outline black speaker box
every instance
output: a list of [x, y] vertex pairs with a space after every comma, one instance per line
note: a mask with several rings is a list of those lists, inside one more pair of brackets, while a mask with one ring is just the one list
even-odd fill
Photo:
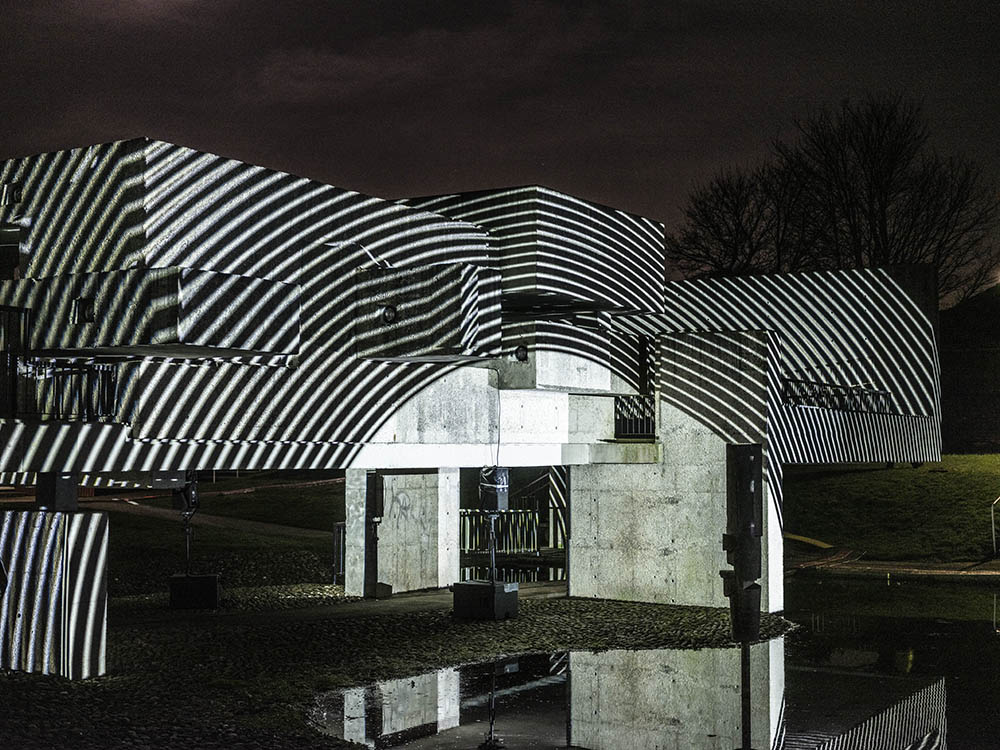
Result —
[[187, 575], [183, 574], [175, 574], [170, 577], [170, 609], [218, 609], [221, 597], [220, 580], [220, 574]]
[[503, 620], [517, 617], [518, 609], [518, 583], [492, 583], [485, 581], [467, 581], [453, 584], [453, 615], [459, 619], [482, 620]]

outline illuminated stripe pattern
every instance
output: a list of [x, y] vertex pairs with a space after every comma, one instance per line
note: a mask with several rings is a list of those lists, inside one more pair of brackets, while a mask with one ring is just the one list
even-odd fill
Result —
[[654, 311], [663, 311], [662, 283], [665, 265], [663, 227], [657, 222], [615, 209], [606, 208], [538, 185], [515, 188], [412, 199], [407, 204], [476, 225], [487, 231], [496, 242], [500, 257], [504, 293], [563, 295], [581, 300], [604, 301], [618, 308]]
[[[679, 282], [663, 286], [663, 229], [654, 222], [534, 186], [394, 203], [166, 143], [141, 139], [5, 162], [2, 179], [21, 183], [21, 203], [3, 208], [2, 222], [21, 221], [27, 272], [36, 276], [120, 270], [129, 266], [149, 269], [192, 268], [191, 279], [208, 272], [285, 284], [299, 293], [269, 296], [263, 287], [231, 288], [226, 308], [240, 312], [247, 331], [275, 329], [253, 341], [259, 350], [288, 348], [279, 322], [299, 317], [298, 353], [285, 360], [254, 356], [199, 362], [151, 359], [120, 365], [121, 418], [127, 425], [0, 426], [4, 467], [85, 471], [176, 470], [198, 467], [343, 467], [392, 410], [454, 366], [431, 361], [374, 361], [355, 357], [398, 348], [432, 359], [434, 350], [465, 357], [495, 353], [499, 340], [500, 272], [504, 293], [528, 296], [544, 308], [547, 300], [583, 302], [575, 311], [505, 322], [503, 349], [524, 340], [536, 349], [564, 351], [601, 362], [637, 391], [646, 387], [650, 359], [659, 351], [648, 343], [666, 334], [726, 334], [729, 343], [698, 342], [704, 351], [700, 381], [710, 385], [712, 403], [701, 403], [690, 389], [664, 387], [665, 399], [708, 423], [735, 425], [747, 420], [743, 390], [727, 391], [735, 369], [712, 371], [710, 347], [735, 346], [735, 331], [767, 331], [767, 429], [770, 480], [783, 462], [935, 459], [939, 397], [936, 346], [929, 321], [890, 271], [860, 271]], [[864, 383], [890, 392], [896, 416], [787, 407], [779, 401], [783, 377], [850, 385]], [[405, 290], [408, 271], [415, 281], [407, 293], [427, 299], [410, 310], [418, 323], [369, 336], [375, 308], [363, 311], [356, 292], [365, 277], [397, 275]], [[220, 319], [213, 304], [226, 295], [207, 284], [191, 326], [208, 339]], [[694, 339], [674, 339], [669, 351], [678, 385]], [[449, 314], [434, 318], [429, 302], [446, 298]], [[760, 340], [750, 362], [760, 375]], [[129, 326], [128, 317], [113, 316], [116, 325]]]
[[[65, 425], [58, 431], [3, 425], [12, 442], [5, 455], [24, 454], [23, 466], [86, 464], [94, 471], [201, 466], [303, 466], [342, 466], [394, 407], [449, 370], [449, 365], [368, 361], [355, 358], [358, 272], [362, 269], [458, 269], [459, 321], [455, 321], [461, 355], [495, 354], [500, 341], [498, 272], [486, 233], [470, 225], [391, 202], [174, 145], [141, 139], [8, 161], [2, 165], [4, 179], [20, 181], [23, 198], [17, 209], [29, 231], [23, 246], [29, 274], [40, 277], [88, 271], [116, 271], [126, 266], [160, 269], [180, 268], [192, 287], [209, 271], [247, 281], [264, 279], [298, 289], [298, 295], [269, 295], [266, 288], [228, 286], [226, 330], [239, 318], [259, 348], [287, 349], [280, 321], [300, 319], [299, 351], [294, 361], [276, 362], [252, 356], [198, 363], [150, 358], [120, 366], [121, 417], [129, 426], [94, 430], [92, 425]], [[189, 335], [199, 343], [219, 331], [218, 286], [205, 285], [205, 293], [191, 304], [201, 312], [191, 319]], [[413, 338], [412, 327], [392, 343], [419, 354], [435, 350], [442, 331], [435, 321]], [[135, 325], [127, 306], [107, 324], [128, 330]], [[8, 299], [9, 304], [29, 306], [37, 299]], [[275, 323], [273, 331], [259, 324], [265, 320]]]
[[[940, 460], [940, 392], [937, 348], [932, 324], [889, 270], [869, 270], [678, 282], [667, 285], [667, 314], [613, 317], [614, 322], [627, 330], [659, 339], [658, 385], [662, 399], [706, 425], [727, 442], [761, 442], [765, 447], [765, 468], [772, 499], [781, 519], [781, 473], [783, 464]], [[843, 386], [863, 385], [889, 392], [894, 415], [792, 406], [782, 401], [782, 384], [785, 377]]]
[[567, 549], [567, 555], [569, 552], [568, 540], [569, 530], [569, 515], [570, 511], [568, 502], [569, 494], [569, 469], [565, 466], [550, 466], [548, 471], [549, 491], [549, 507], [555, 510], [554, 519], [558, 526], [554, 537], [555, 547]]
[[[662, 315], [618, 317], [614, 320], [633, 332], [652, 336], [692, 332], [687, 339], [672, 335], [667, 364], [677, 385], [661, 383], [668, 401], [718, 429], [719, 435], [748, 435], [746, 409], [754, 410], [757, 428], [764, 413], [763, 390], [740, 382], [738, 371], [745, 368], [759, 380], [767, 373], [767, 432], [779, 459], [785, 463], [825, 463], [841, 461], [939, 460], [940, 391], [937, 347], [932, 324], [895, 280], [891, 271], [879, 269], [762, 277], [679, 282], [667, 285], [669, 313]], [[787, 377], [845, 386], [859, 385], [889, 392], [895, 414], [876, 414], [790, 406], [781, 402], [781, 381]], [[752, 350], [734, 338], [736, 331], [767, 331], [766, 366], [760, 342]], [[684, 377], [697, 360], [697, 378], [707, 388], [705, 401], [685, 389]], [[716, 333], [715, 344], [693, 332]], [[743, 357], [743, 365], [726, 359]], [[704, 351], [695, 356], [691, 347]]]
[[47, 674], [58, 674], [71, 679], [81, 679], [104, 674], [106, 654], [106, 573], [108, 530], [107, 516], [103, 513], [19, 512], [3, 512], [0, 528], [0, 558], [10, 580], [0, 602], [0, 668]]
[[825, 743], [818, 750], [939, 750], [946, 750], [946, 697], [945, 680], [942, 678], [844, 734]]

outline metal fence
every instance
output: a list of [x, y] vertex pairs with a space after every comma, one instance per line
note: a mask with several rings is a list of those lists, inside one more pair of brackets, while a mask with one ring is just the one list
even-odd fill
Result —
[[790, 405], [815, 407], [845, 411], [889, 414], [894, 413], [890, 392], [861, 386], [847, 386], [792, 379], [784, 379], [783, 384], [783, 400]]
[[655, 400], [653, 396], [641, 396], [614, 396], [614, 413], [615, 439], [655, 439]]
[[[539, 551], [539, 511], [530, 509], [500, 511], [495, 522], [496, 548], [497, 553], [535, 553]], [[460, 548], [462, 552], [486, 552], [489, 548], [489, 522], [487, 512], [475, 509], [460, 509]]]
[[[541, 566], [536, 568], [526, 568], [498, 567], [495, 573], [497, 581], [508, 583], [549, 582], [566, 581], [566, 568], [554, 566]], [[490, 568], [486, 566], [465, 566], [460, 569], [460, 581], [485, 580], [490, 580]]]
[[26, 359], [18, 362], [17, 416], [43, 420], [80, 421], [109, 421], [116, 416], [118, 401], [118, 370], [115, 364], [86, 364], [66, 363], [37, 359]]

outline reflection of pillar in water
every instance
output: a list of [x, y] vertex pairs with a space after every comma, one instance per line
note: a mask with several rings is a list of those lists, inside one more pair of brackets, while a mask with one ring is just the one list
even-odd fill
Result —
[[437, 731], [441, 732], [459, 726], [460, 720], [460, 696], [459, 673], [456, 668], [441, 669], [437, 673]]
[[365, 744], [366, 731], [365, 688], [352, 688], [343, 691], [343, 730], [340, 736], [348, 741]]
[[[707, 738], [715, 738], [719, 747], [738, 747], [741, 739], [740, 650], [734, 649], [615, 651], [600, 653], [571, 653], [570, 743], [597, 750], [625, 747], [642, 750], [665, 747], [703, 747]], [[751, 647], [753, 747], [770, 748], [779, 728], [784, 690], [784, 639], [778, 639]]]
[[329, 692], [318, 696], [310, 716], [311, 723], [324, 733], [338, 738], [373, 747], [389, 738], [428, 736], [458, 726], [460, 713], [459, 674], [456, 668], [448, 668], [401, 679], [385, 681], [372, 685]]

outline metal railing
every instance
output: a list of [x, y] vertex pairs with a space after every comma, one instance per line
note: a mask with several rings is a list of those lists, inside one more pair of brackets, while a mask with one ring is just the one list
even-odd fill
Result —
[[616, 439], [655, 439], [655, 400], [653, 396], [638, 395], [640, 396], [614, 396], [614, 423]]
[[336, 522], [334, 526], [333, 555], [334, 571], [334, 583], [343, 585], [345, 581], [346, 559], [346, 522]]
[[111, 421], [117, 414], [119, 390], [117, 366], [112, 364], [77, 364], [38, 359], [22, 359], [17, 362], [17, 405], [16, 416], [31, 419], [69, 421]]
[[[497, 512], [496, 526], [496, 553], [537, 553], [539, 549], [538, 539], [539, 519], [538, 511], [530, 509], [509, 510]], [[460, 551], [465, 552], [486, 552], [489, 548], [489, 529], [488, 512], [476, 509], [460, 509]]]
[[[495, 573], [497, 581], [508, 583], [513, 582], [523, 583], [532, 582], [566, 581], [565, 567], [546, 566], [535, 568], [499, 568]], [[490, 568], [486, 566], [465, 566], [460, 569], [460, 578], [461, 582], [476, 580], [489, 580]]]
[[993, 557], [997, 558], [997, 538], [995, 516], [995, 511], [997, 503], [1000, 502], [1000, 496], [992, 502], [990, 510], [991, 514], [991, 528], [993, 544]]
[[804, 406], [846, 411], [887, 414], [895, 413], [890, 392], [861, 386], [848, 386], [793, 379], [784, 379], [783, 384], [783, 401], [793, 406]]

